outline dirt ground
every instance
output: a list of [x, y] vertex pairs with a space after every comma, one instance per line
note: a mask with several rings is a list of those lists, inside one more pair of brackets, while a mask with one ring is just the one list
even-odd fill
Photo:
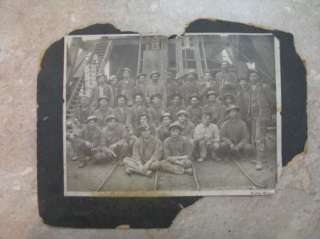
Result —
[[[101, 186], [100, 191], [150, 191], [154, 190], [155, 178], [155, 173], [149, 177], [138, 175], [127, 175], [123, 166], [118, 166], [114, 171], [114, 167], [117, 162], [90, 162], [85, 168], [78, 168], [79, 161], [73, 161], [69, 160], [67, 163], [67, 191], [98, 191]], [[249, 189], [255, 187], [252, 183], [241, 171], [234, 161], [229, 159], [218, 161], [209, 159], [201, 163], [194, 162], [194, 167], [200, 186], [200, 190], [243, 189]], [[266, 188], [271, 189], [275, 187], [276, 179], [276, 164], [275, 155], [271, 154], [265, 157], [263, 170], [259, 171], [255, 170], [255, 165], [249, 158], [237, 160], [237, 161], [250, 177], [260, 184], [266, 185]], [[197, 186], [194, 177], [189, 175], [178, 175], [162, 172], [158, 172], [157, 186], [157, 190], [173, 191], [190, 190], [197, 190]], [[113, 172], [106, 182], [105, 180], [112, 170]]]

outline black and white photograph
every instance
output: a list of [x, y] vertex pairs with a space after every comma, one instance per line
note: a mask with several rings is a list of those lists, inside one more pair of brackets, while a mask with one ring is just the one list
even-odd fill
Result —
[[64, 112], [63, 116], [64, 174], [64, 192], [65, 196], [140, 197], [223, 195], [261, 195], [274, 193], [281, 169], [281, 114], [279, 42], [272, 34], [218, 33], [188, 33], [170, 38], [165, 36], [129, 34], [107, 35], [80, 35], [66, 36], [64, 40]]

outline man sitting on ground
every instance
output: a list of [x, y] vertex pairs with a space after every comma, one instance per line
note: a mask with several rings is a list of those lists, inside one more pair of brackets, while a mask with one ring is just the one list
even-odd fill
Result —
[[160, 160], [162, 156], [162, 144], [160, 140], [155, 137], [151, 134], [150, 128], [143, 126], [139, 127], [140, 136], [135, 143], [133, 147], [133, 152], [132, 157], [128, 157], [124, 158], [123, 162], [125, 166], [126, 173], [130, 175], [130, 174], [134, 173], [139, 174], [145, 176], [150, 176], [155, 168], [154, 164]]
[[181, 131], [182, 129], [178, 122], [171, 124], [169, 128], [171, 136], [164, 141], [164, 160], [159, 161], [155, 164], [158, 170], [159, 170], [175, 174], [192, 174], [193, 173], [191, 160], [192, 146], [189, 141], [183, 136], [181, 136]]
[[98, 119], [96, 116], [89, 116], [87, 120], [87, 123], [83, 129], [80, 133], [79, 137], [76, 138], [79, 150], [81, 150], [81, 154], [79, 168], [81, 168], [85, 167], [88, 161], [92, 159], [95, 159], [99, 157], [99, 155], [97, 155], [95, 150], [100, 146], [101, 140], [101, 131], [97, 125]]
[[105, 153], [104, 154], [106, 160], [118, 159], [122, 160], [127, 154], [129, 147], [127, 141], [127, 132], [124, 126], [120, 123], [118, 121], [117, 117], [114, 115], [109, 115], [106, 119], [106, 125], [103, 129], [102, 132], [101, 149], [101, 153]]

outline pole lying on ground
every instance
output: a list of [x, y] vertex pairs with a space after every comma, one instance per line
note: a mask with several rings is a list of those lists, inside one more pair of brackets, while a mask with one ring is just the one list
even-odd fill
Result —
[[261, 188], [266, 188], [266, 186], [258, 183], [250, 176], [246, 172], [243, 168], [238, 161], [233, 158], [230, 159], [236, 164], [236, 165], [240, 170], [241, 171], [243, 175], [245, 175], [254, 186]]
[[97, 189], [96, 191], [100, 191], [106, 183], [110, 178], [113, 173], [120, 164], [121, 162], [120, 160], [115, 164], [114, 165], [112, 169], [111, 169], [102, 183]]
[[193, 175], [194, 181], [195, 183], [198, 191], [200, 191], [200, 186], [196, 171], [196, 170], [193, 163], [192, 164]]
[[154, 186], [154, 191], [157, 191], [158, 189], [158, 181], [159, 173], [157, 169], [155, 173]]

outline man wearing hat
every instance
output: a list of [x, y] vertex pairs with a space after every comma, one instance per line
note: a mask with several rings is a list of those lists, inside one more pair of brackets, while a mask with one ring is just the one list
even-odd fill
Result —
[[211, 116], [212, 122], [216, 124], [222, 120], [223, 116], [223, 110], [221, 104], [217, 99], [218, 94], [217, 93], [214, 89], [208, 89], [206, 96], [207, 100], [207, 103], [203, 108], [204, 111], [212, 113], [211, 114]]
[[116, 106], [117, 100], [118, 97], [121, 92], [121, 86], [118, 79], [117, 75], [111, 75], [109, 79], [109, 83], [112, 89], [113, 93], [113, 100], [114, 104], [111, 106]]
[[184, 101], [185, 105], [189, 104], [189, 97], [194, 94], [198, 94], [198, 96], [200, 92], [200, 88], [198, 80], [198, 75], [194, 69], [190, 70], [185, 74], [183, 78], [184, 78], [183, 90], [182, 90], [184, 97]]
[[136, 93], [134, 96], [134, 102], [131, 108], [131, 124], [135, 129], [138, 127], [139, 123], [139, 117], [141, 113], [148, 112], [148, 107], [147, 109], [146, 103], [144, 97], [142, 93]]
[[94, 115], [92, 115], [87, 118], [87, 120], [86, 124], [80, 134], [76, 139], [78, 141], [79, 149], [81, 152], [80, 163], [79, 168], [85, 167], [88, 161], [92, 159], [95, 159], [95, 149], [99, 147], [101, 143], [101, 131], [97, 124], [98, 120], [98, 118]]
[[219, 129], [217, 125], [213, 123], [211, 123], [212, 119], [212, 116], [210, 111], [205, 111], [202, 117], [202, 122], [195, 127], [194, 134], [194, 139], [195, 149], [199, 151], [199, 155], [198, 162], [202, 162], [202, 161], [207, 159], [210, 155], [211, 159], [213, 159], [220, 160], [216, 153], [219, 148], [220, 136]]
[[180, 125], [182, 129], [181, 135], [186, 137], [190, 139], [192, 139], [195, 126], [189, 119], [189, 114], [188, 112], [184, 110], [179, 110], [181, 111], [177, 112], [177, 116], [178, 120], [175, 122], [178, 122]]
[[149, 103], [152, 95], [160, 94], [161, 95], [163, 100], [164, 100], [164, 106], [166, 102], [166, 90], [163, 83], [160, 80], [160, 73], [157, 71], [152, 71], [150, 75], [150, 78], [151, 80], [147, 85], [146, 93], [147, 103]]
[[166, 87], [167, 91], [167, 95], [168, 99], [170, 99], [174, 96], [173, 95], [179, 94], [182, 95], [182, 83], [181, 78], [177, 77], [176, 76], [174, 71], [172, 70], [168, 70], [167, 75]]
[[156, 163], [155, 167], [159, 170], [179, 175], [184, 174], [189, 174], [189, 175], [193, 173], [191, 160], [192, 146], [187, 138], [181, 135], [181, 131], [182, 129], [178, 122], [171, 124], [169, 128], [170, 132], [170, 137], [164, 141], [164, 159]]
[[154, 135], [156, 134], [156, 130], [154, 124], [151, 119], [150, 112], [146, 111], [142, 111], [138, 116], [138, 123], [136, 127], [136, 135], [139, 136], [139, 127], [143, 126], [150, 129], [152, 135]]
[[127, 67], [124, 67], [122, 73], [122, 77], [120, 81], [121, 94], [126, 96], [128, 100], [128, 104], [131, 105], [133, 100], [133, 91], [134, 85], [135, 87], [134, 81], [131, 76], [131, 69]]
[[94, 111], [93, 115], [97, 117], [98, 121], [98, 125], [101, 127], [104, 127], [105, 125], [105, 120], [106, 116], [110, 114], [114, 114], [114, 110], [113, 109], [110, 105], [110, 99], [107, 97], [103, 96], [98, 98], [98, 108]]
[[147, 87], [146, 75], [145, 73], [141, 73], [137, 75], [134, 89], [133, 90], [133, 95], [137, 94], [138, 93], [145, 94]]
[[79, 109], [76, 113], [76, 116], [79, 120], [81, 124], [85, 124], [86, 121], [91, 112], [90, 103], [90, 98], [87, 96], [81, 96], [80, 101], [80, 105]]
[[209, 90], [213, 90], [217, 92], [218, 95], [219, 93], [219, 86], [216, 79], [213, 77], [210, 71], [205, 71], [203, 75], [203, 81], [200, 87], [201, 87], [200, 94], [203, 98], [204, 95], [204, 98]]
[[169, 127], [172, 121], [172, 118], [170, 113], [168, 112], [166, 112], [162, 114], [161, 118], [161, 122], [160, 126], [156, 129], [156, 134], [159, 139], [163, 142], [164, 140], [170, 136]]
[[250, 85], [248, 83], [248, 79], [244, 78], [243, 78], [239, 80], [240, 87], [237, 96], [236, 96], [238, 104], [239, 105], [241, 118], [246, 122], [250, 130], [249, 110], [251, 93]]
[[236, 104], [235, 100], [235, 96], [233, 94], [229, 93], [225, 93], [222, 97], [221, 113], [220, 122], [219, 120], [218, 125], [221, 126], [225, 120], [226, 121], [228, 118], [227, 109], [232, 105]]
[[155, 94], [151, 96], [151, 101], [149, 109], [151, 118], [154, 125], [157, 127], [160, 125], [161, 121], [161, 116], [164, 111], [164, 107], [162, 103], [162, 98], [161, 94]]
[[190, 120], [196, 125], [196, 124], [200, 123], [202, 115], [202, 108], [200, 104], [200, 99], [198, 94], [192, 94], [189, 99], [190, 104], [187, 108], [187, 112], [188, 110]]
[[124, 95], [119, 94], [117, 98], [117, 105], [114, 109], [114, 113], [120, 123], [127, 126], [128, 127], [132, 128], [131, 121], [132, 123], [132, 110], [128, 107], [127, 102], [127, 97]]
[[130, 174], [134, 173], [139, 174], [145, 176], [150, 176], [155, 169], [158, 161], [161, 159], [163, 150], [161, 141], [151, 134], [150, 128], [144, 126], [140, 126], [138, 130], [139, 130], [139, 137], [134, 144], [132, 157], [125, 157], [123, 160], [125, 167], [126, 173], [130, 175]]
[[106, 117], [106, 125], [102, 130], [102, 135], [101, 146], [102, 150], [105, 154], [105, 158], [108, 160], [117, 159], [121, 159], [121, 160], [126, 156], [129, 149], [128, 147], [127, 138], [127, 134], [126, 130], [124, 126], [118, 122], [118, 120], [116, 116], [111, 114]]
[[216, 75], [216, 79], [219, 85], [219, 90], [220, 94], [229, 93], [234, 94], [238, 86], [238, 80], [237, 75], [233, 72], [228, 69], [230, 69], [229, 64], [227, 61], [223, 61], [221, 64], [221, 71], [219, 71]]
[[226, 112], [229, 116], [227, 120], [223, 124], [220, 133], [221, 142], [219, 151], [225, 156], [243, 156], [247, 157], [252, 156], [253, 151], [253, 147], [249, 142], [249, 132], [246, 123], [240, 118], [239, 113], [239, 107], [235, 105], [230, 105]]
[[171, 115], [173, 120], [176, 121], [177, 119], [176, 113], [184, 109], [184, 107], [181, 95], [182, 94], [176, 93], [172, 95], [171, 101], [169, 105], [167, 110]]
[[276, 111], [276, 97], [272, 93], [272, 91], [267, 83], [263, 82], [256, 71], [252, 71], [249, 75], [249, 79], [251, 86], [249, 102], [249, 116], [248, 116], [251, 127], [251, 143], [255, 144], [257, 153], [256, 169], [261, 171], [262, 167], [262, 159], [265, 155], [265, 144], [267, 128], [268, 124], [272, 121], [272, 117], [275, 118], [273, 115]]
[[111, 87], [111, 86], [106, 83], [105, 76], [102, 74], [98, 74], [96, 79], [97, 83], [97, 84], [92, 90], [90, 100], [91, 109], [95, 109], [97, 106], [97, 100], [100, 98], [105, 97], [109, 99], [110, 103], [110, 105], [113, 105], [114, 103], [114, 98], [113, 91]]

